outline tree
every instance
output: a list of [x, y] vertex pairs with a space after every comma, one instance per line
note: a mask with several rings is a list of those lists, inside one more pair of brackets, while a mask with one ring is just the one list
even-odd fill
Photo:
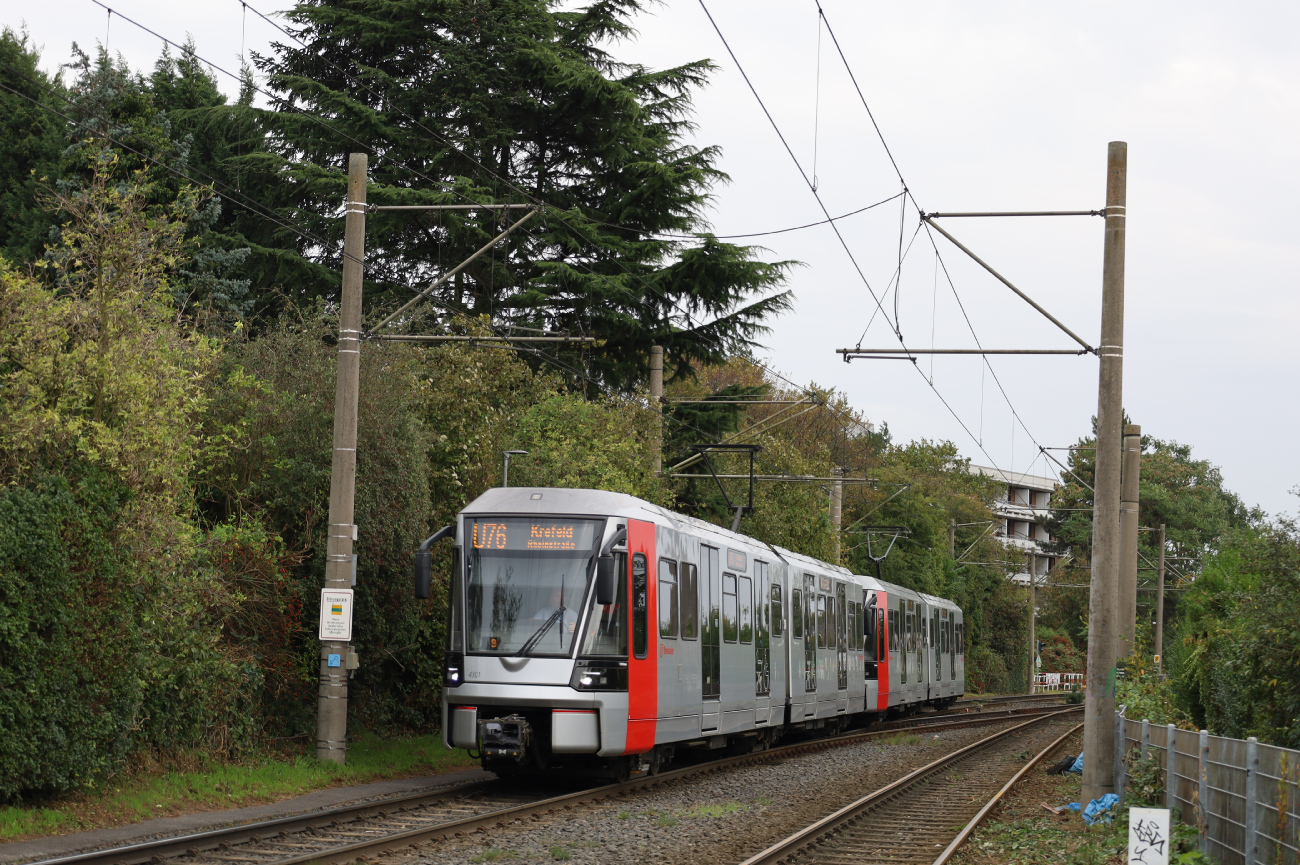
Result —
[[92, 171], [86, 181], [50, 202], [64, 218], [58, 242], [40, 263], [47, 279], [20, 272], [0, 258], [0, 590], [0, 651], [13, 661], [0, 668], [0, 798], [41, 791], [67, 791], [116, 771], [131, 753], [150, 748], [196, 746], [228, 753], [247, 742], [258, 717], [250, 708], [261, 681], [247, 654], [222, 639], [223, 627], [241, 600], [199, 553], [201, 535], [192, 522], [191, 474], [197, 465], [220, 454], [201, 427], [216, 350], [174, 307], [171, 282], [188, 219], [201, 203], [191, 190], [167, 210], [147, 204], [148, 182], [139, 171], [122, 179], [114, 152], [86, 153]]
[[[781, 282], [789, 264], [759, 262], [756, 250], [706, 237], [694, 242], [672, 237], [703, 231], [710, 186], [727, 178], [716, 168], [717, 150], [689, 145], [691, 94], [713, 68], [704, 60], [661, 72], [619, 63], [601, 46], [632, 35], [630, 20], [641, 0], [611, 0], [573, 11], [556, 11], [548, 0], [401, 0], [379, 5], [362, 0], [307, 0], [290, 12], [294, 38], [257, 62], [282, 100], [267, 118], [281, 163], [277, 203], [286, 219], [329, 242], [299, 241], [298, 250], [330, 272], [337, 272], [341, 253], [338, 206], [345, 189], [344, 163], [349, 150], [372, 152], [370, 201], [389, 205], [544, 201], [548, 211], [440, 289], [434, 307], [407, 324], [460, 327], [465, 317], [488, 316], [496, 328], [527, 327], [598, 336], [604, 344], [574, 357], [596, 377], [620, 388], [643, 379], [650, 344], [665, 345], [672, 377], [746, 347], [764, 331], [763, 320], [789, 307], [789, 294], [769, 292]], [[444, 273], [519, 216], [480, 211], [455, 211], [421, 216], [378, 214], [371, 220], [367, 296], [372, 311], [409, 299], [411, 288]], [[288, 294], [300, 302], [336, 294], [336, 279], [323, 273]]]
[[1300, 629], [1295, 612], [1300, 608], [1300, 528], [1293, 520], [1283, 519], [1249, 528], [1233, 530], [1206, 560], [1202, 572], [1180, 599], [1176, 632], [1179, 637], [1172, 680], [1178, 703], [1186, 709], [1198, 726], [1209, 729], [1213, 734], [1241, 738], [1257, 736], [1265, 743], [1294, 748], [1300, 745], [1300, 679], [1295, 672], [1300, 663]]
[[[1191, 572], [1229, 530], [1245, 527], [1262, 515], [1244, 506], [1238, 497], [1224, 486], [1221, 470], [1206, 460], [1192, 458], [1191, 446], [1143, 435], [1140, 477], [1139, 524], [1150, 528], [1163, 523], [1167, 526], [1168, 556], [1180, 562], [1177, 569]], [[1053, 517], [1046, 525], [1057, 539], [1056, 549], [1060, 554], [1071, 553], [1084, 568], [1091, 555], [1093, 495], [1085, 485], [1094, 486], [1095, 464], [1095, 438], [1081, 439], [1070, 453], [1063, 489], [1053, 496]], [[1140, 549], [1150, 561], [1157, 555], [1155, 533], [1144, 533], [1140, 538]]]
[[58, 82], [50, 79], [39, 67], [39, 54], [29, 43], [27, 32], [18, 33], [6, 27], [0, 33], [0, 71], [3, 75], [4, 88], [0, 88], [0, 255], [12, 262], [32, 262], [40, 257], [55, 221], [37, 199], [42, 186], [52, 183], [57, 170], [60, 153], [66, 145], [65, 122], [49, 109], [60, 109], [59, 100], [50, 94], [57, 91]]

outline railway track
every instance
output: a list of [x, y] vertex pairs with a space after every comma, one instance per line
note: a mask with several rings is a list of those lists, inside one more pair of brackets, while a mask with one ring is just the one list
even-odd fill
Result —
[[[1039, 724], [1080, 712], [1081, 707], [1044, 714], [963, 747], [813, 823], [747, 860], [741, 865], [826, 865], [892, 863], [946, 863], [962, 842], [1020, 777], [1059, 746], [1078, 726], [1057, 737]], [[1034, 756], [1025, 761], [1027, 747]]]
[[554, 795], [554, 791], [491, 780], [456, 785], [444, 789], [125, 846], [30, 862], [25, 865], [230, 865], [301, 865], [305, 863], [348, 863], [360, 858], [371, 858], [414, 845], [620, 796], [647, 786], [665, 784], [734, 767], [773, 761], [913, 731], [928, 732], [985, 725], [1026, 717], [1045, 716], [1058, 710], [1033, 708], [950, 718], [938, 717], [917, 722], [897, 721], [821, 739], [815, 739], [692, 765], [654, 775], [640, 775], [623, 782]]
[[955, 702], [956, 706], [975, 704], [982, 705], [1021, 702], [1028, 702], [1051, 701], [1060, 702], [1070, 692], [1046, 692], [1032, 695], [1004, 695], [976, 698], [960, 699]]

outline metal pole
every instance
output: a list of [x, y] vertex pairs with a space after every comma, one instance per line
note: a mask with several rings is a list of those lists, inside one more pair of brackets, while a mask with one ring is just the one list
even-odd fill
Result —
[[1030, 556], [1029, 579], [1029, 632], [1028, 693], [1033, 695], [1035, 682], [1037, 653], [1036, 638], [1036, 573], [1037, 555], [1031, 552]]
[[1137, 425], [1128, 425], [1124, 427], [1122, 477], [1122, 491], [1120, 507], [1120, 565], [1119, 618], [1117, 626], [1116, 658], [1126, 658], [1134, 652], [1136, 637], [1137, 593], [1141, 443], [1141, 428]]
[[1198, 796], [1197, 819], [1200, 832], [1200, 851], [1208, 856], [1209, 850], [1209, 833], [1208, 829], [1209, 813], [1209, 789], [1208, 776], [1209, 754], [1209, 735], [1207, 730], [1201, 729], [1198, 735]]
[[841, 545], [843, 483], [842, 479], [843, 468], [835, 467], [832, 472], [835, 479], [832, 483], [830, 498], [830, 520], [832, 525], [833, 539], [833, 562], [840, 565]]
[[1170, 722], [1166, 727], [1165, 776], [1165, 786], [1166, 790], [1165, 807], [1172, 810], [1175, 806], [1176, 794], [1176, 725]]
[[955, 540], [956, 528], [956, 523], [955, 518], [950, 518], [948, 532], [948, 541], [950, 557], [954, 558], [956, 557], [955, 548], [956, 538]]
[[1161, 675], [1164, 660], [1163, 645], [1164, 605], [1166, 538], [1166, 527], [1163, 522], [1159, 528], [1158, 540], [1159, 546], [1157, 598], [1156, 607], [1155, 650], [1157, 674]]
[[658, 428], [651, 444], [652, 452], [652, 464], [653, 472], [657, 475], [662, 474], [663, 428], [663, 346], [653, 345], [650, 350], [649, 389], [653, 409], [659, 414]]
[[[351, 584], [353, 543], [360, 344], [362, 321], [362, 296], [366, 192], [368, 160], [366, 153], [352, 153], [349, 158], [336, 385], [335, 410], [325, 578], [325, 589], [348, 589]], [[346, 756], [347, 689], [347, 666], [338, 662], [350, 654], [350, 643], [325, 641], [321, 645], [318, 694], [317, 759], [344, 764]]]
[[1256, 737], [1249, 737], [1246, 741], [1246, 774], [1245, 797], [1245, 834], [1243, 848], [1245, 865], [1256, 865], [1258, 850], [1258, 817], [1256, 804], [1258, 797], [1258, 745]]
[[1090, 591], [1087, 682], [1085, 706], [1084, 764], [1081, 795], [1083, 803], [1115, 791], [1115, 713], [1115, 607], [1118, 585], [1118, 555], [1122, 402], [1122, 375], [1127, 144], [1113, 141], [1108, 148], [1107, 195], [1104, 250], [1101, 337], [1099, 349], [1099, 394], [1092, 564]]

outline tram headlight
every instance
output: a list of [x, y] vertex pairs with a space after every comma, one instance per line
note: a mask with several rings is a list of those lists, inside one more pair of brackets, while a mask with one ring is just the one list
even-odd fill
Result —
[[445, 687], [453, 688], [459, 686], [463, 680], [464, 654], [457, 652], [446, 652], [444, 656], [444, 683]]
[[626, 691], [628, 686], [627, 669], [627, 662], [615, 660], [577, 660], [569, 685], [576, 690], [597, 691]]

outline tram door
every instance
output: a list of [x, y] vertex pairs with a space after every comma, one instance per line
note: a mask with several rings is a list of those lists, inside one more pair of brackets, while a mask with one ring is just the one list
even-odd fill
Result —
[[804, 573], [804, 610], [805, 630], [804, 653], [804, 686], [805, 692], [804, 717], [814, 717], [816, 713], [818, 683], [817, 668], [819, 640], [824, 646], [824, 614], [820, 623], [816, 614], [818, 600], [816, 581], [814, 574]]
[[934, 660], [934, 680], [936, 687], [932, 689], [933, 694], [939, 695], [939, 684], [943, 681], [942, 658], [942, 649], [939, 626], [939, 613], [937, 609], [932, 609], [930, 626], [931, 650]]
[[804, 601], [804, 591], [801, 578], [796, 572], [787, 571], [790, 590], [789, 599], [789, 624], [787, 680], [789, 684], [790, 716], [791, 720], [801, 720], [804, 716], [804, 707], [806, 700], [804, 684], [804, 641], [807, 637], [806, 633]]
[[721, 594], [719, 549], [702, 545], [701, 550], [701, 572], [700, 577], [701, 615], [702, 698], [701, 731], [709, 731], [718, 729], [721, 717], [721, 667], [720, 610]]
[[837, 691], [836, 706], [838, 712], [846, 712], [848, 707], [848, 627], [846, 595], [846, 584], [838, 581], [835, 586], [835, 603], [834, 610], [836, 642], [835, 644], [836, 652]]
[[754, 561], [754, 667], [756, 700], [755, 707], [755, 715], [756, 723], [767, 723], [770, 716], [770, 692], [771, 670], [770, 651], [771, 629], [771, 611], [768, 563], [760, 561]]

